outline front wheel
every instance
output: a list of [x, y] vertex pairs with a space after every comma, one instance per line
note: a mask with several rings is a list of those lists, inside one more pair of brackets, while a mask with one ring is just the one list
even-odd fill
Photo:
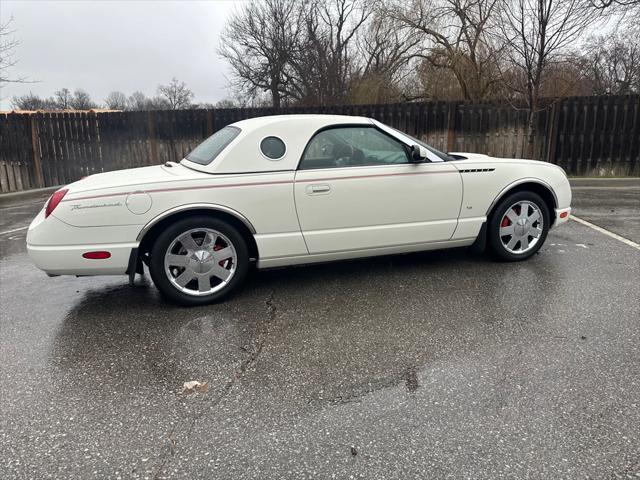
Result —
[[157, 238], [152, 248], [149, 266], [151, 276], [156, 286], [165, 297], [172, 301], [188, 306], [201, 305], [215, 302], [225, 297], [241, 284], [246, 276], [249, 265], [249, 254], [245, 239], [231, 225], [219, 219], [200, 216], [186, 218], [171, 225]]
[[489, 219], [488, 230], [488, 239], [491, 250], [499, 259], [506, 261], [517, 261], [529, 258], [540, 249], [546, 238], [550, 225], [550, 215], [547, 205], [541, 197], [534, 192], [522, 191], [508, 196], [500, 202]]

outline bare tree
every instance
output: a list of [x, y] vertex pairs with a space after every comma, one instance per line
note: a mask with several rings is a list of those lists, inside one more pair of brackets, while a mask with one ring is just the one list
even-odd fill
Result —
[[464, 99], [463, 91], [457, 78], [453, 71], [449, 68], [444, 68], [439, 65], [434, 65], [431, 61], [423, 60], [417, 65], [417, 77], [415, 83], [416, 85], [413, 91], [407, 90], [406, 95], [412, 100], [431, 100], [458, 101]]
[[544, 99], [547, 107], [556, 98], [570, 96], [587, 96], [593, 94], [593, 88], [589, 78], [589, 70], [588, 59], [577, 52], [573, 52], [566, 55], [563, 62], [559, 62], [549, 65], [544, 75], [545, 79], [541, 84], [540, 93], [540, 98]]
[[501, 77], [498, 66], [502, 53], [502, 49], [497, 38], [498, 27], [497, 21], [503, 5], [503, 0], [414, 0], [408, 4], [397, 2], [390, 3], [388, 15], [397, 18], [405, 28], [415, 31], [424, 37], [424, 48], [417, 55], [430, 64], [432, 69], [451, 69], [458, 83], [464, 100], [478, 101], [493, 95]]
[[616, 34], [591, 38], [587, 44], [588, 49], [586, 66], [587, 76], [592, 85], [593, 93], [599, 95], [625, 94], [640, 93], [640, 28], [636, 27], [621, 34]]
[[232, 99], [228, 98], [225, 98], [225, 99], [217, 101], [216, 104], [211, 106], [211, 108], [236, 108], [237, 106], [236, 102]]
[[[147, 99], [145, 106], [145, 110], [163, 110], [176, 109], [170, 102], [166, 97], [158, 95], [154, 97]], [[188, 103], [183, 106], [177, 108], [189, 108], [192, 104]]]
[[361, 71], [357, 54], [357, 39], [378, 1], [353, 0], [264, 0], [251, 2], [242, 10], [231, 18], [224, 32], [219, 53], [231, 64], [235, 88], [260, 102], [263, 92], [269, 92], [273, 106], [278, 107], [284, 102], [325, 105], [347, 101], [353, 75]]
[[253, 98], [259, 91], [269, 91], [274, 108], [280, 107], [282, 99], [289, 97], [288, 76], [285, 71], [290, 63], [292, 57], [300, 47], [301, 18], [300, 13], [302, 2], [295, 0], [265, 0], [251, 2], [242, 10], [231, 17], [223, 32], [219, 52], [232, 66], [235, 87]]
[[74, 110], [87, 110], [93, 108], [97, 106], [93, 101], [90, 96], [85, 90], [81, 89], [76, 89], [73, 94], [69, 102], [69, 107]]
[[63, 89], [54, 92], [54, 100], [55, 104], [58, 109], [66, 110], [72, 108], [71, 104], [73, 99], [73, 96], [69, 89], [65, 88], [61, 88]]
[[306, 4], [301, 14], [304, 26], [301, 47], [296, 50], [296, 54], [292, 59], [292, 66], [288, 84], [291, 95], [301, 103], [327, 105], [343, 103], [348, 97], [352, 78], [358, 69], [357, 40], [375, 10], [375, 1], [367, 3], [363, 0], [314, 0]]
[[507, 46], [508, 59], [513, 68], [511, 80], [507, 86], [517, 94], [524, 98], [528, 112], [527, 146], [527, 156], [533, 156], [533, 143], [536, 131], [536, 117], [540, 107], [540, 94], [548, 67], [567, 61], [569, 48], [578, 40], [587, 28], [600, 18], [594, 13], [589, 0], [507, 0], [504, 11], [502, 27], [503, 40]]
[[357, 53], [360, 60], [351, 80], [350, 95], [350, 100], [355, 103], [385, 103], [404, 100], [408, 97], [408, 90], [412, 90], [411, 85], [415, 80], [416, 74], [412, 59], [417, 54], [417, 48], [421, 42], [420, 36], [408, 29], [402, 29], [398, 21], [388, 17], [383, 9], [378, 9], [367, 26], [364, 33], [359, 36]]
[[616, 9], [626, 9], [640, 6], [640, 0], [591, 0], [591, 4], [598, 10]]
[[137, 111], [145, 110], [147, 105], [148, 99], [144, 93], [140, 91], [135, 91], [127, 98], [126, 105], [126, 110]]
[[24, 76], [14, 77], [9, 74], [9, 70], [17, 64], [18, 60], [15, 56], [15, 49], [20, 45], [20, 41], [14, 37], [15, 32], [12, 28], [13, 17], [3, 23], [0, 19], [0, 84], [5, 83], [34, 83]]
[[193, 98], [194, 94], [187, 86], [185, 82], [178, 81], [174, 76], [169, 84], [165, 85], [159, 85], [157, 90], [160, 97], [162, 97], [167, 101], [169, 109], [185, 109], [190, 107], [192, 98]]
[[31, 92], [25, 95], [12, 97], [12, 106], [17, 109], [22, 110], [64, 110], [74, 108], [70, 105], [73, 100], [72, 96], [68, 89], [64, 88], [59, 91], [56, 91], [53, 97], [43, 98]]
[[14, 109], [21, 110], [42, 110], [48, 107], [46, 100], [43, 99], [37, 95], [30, 92], [29, 93], [21, 96], [13, 96], [11, 102]]
[[104, 101], [107, 108], [113, 110], [125, 110], [127, 107], [127, 98], [125, 94], [119, 91], [113, 91], [108, 94]]

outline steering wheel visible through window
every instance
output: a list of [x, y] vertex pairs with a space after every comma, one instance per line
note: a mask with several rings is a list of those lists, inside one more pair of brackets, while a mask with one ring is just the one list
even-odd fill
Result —
[[309, 142], [303, 155], [299, 168], [304, 169], [331, 168], [343, 167], [410, 163], [407, 149], [402, 143], [383, 132], [372, 126], [347, 126], [343, 127], [335, 127], [318, 132]]

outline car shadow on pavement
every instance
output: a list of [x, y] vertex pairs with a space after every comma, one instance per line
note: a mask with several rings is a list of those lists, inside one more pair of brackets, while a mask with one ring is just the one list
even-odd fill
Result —
[[[54, 365], [82, 388], [107, 390], [114, 387], [109, 381], [94, 385], [93, 378], [113, 378], [119, 388], [133, 388], [142, 384], [157, 385], [174, 392], [187, 380], [206, 380], [212, 387], [211, 395], [225, 391], [230, 383], [245, 377], [249, 370], [256, 389], [265, 389], [265, 398], [293, 398], [307, 407], [348, 402], [379, 389], [404, 383], [410, 393], [418, 388], [416, 369], [447, 357], [464, 355], [477, 348], [485, 348], [496, 340], [495, 329], [505, 328], [509, 334], [523, 329], [518, 308], [502, 307], [500, 297], [509, 288], [502, 273], [506, 270], [526, 279], [534, 288], [545, 289], [546, 283], [536, 282], [537, 271], [547, 265], [523, 264], [499, 264], [470, 254], [466, 249], [420, 253], [254, 272], [244, 288], [227, 301], [205, 307], [185, 308], [163, 301], [147, 277], [132, 288], [127, 283], [88, 291], [65, 317], [54, 341]], [[537, 323], [528, 318], [525, 330], [536, 330]], [[289, 377], [286, 387], [278, 381]]]
[[[224, 356], [225, 372], [250, 352], [257, 336], [261, 335], [265, 323], [269, 321], [269, 298], [276, 298], [280, 309], [295, 308], [303, 304], [308, 291], [317, 291], [320, 286], [331, 286], [327, 293], [309, 299], [311, 305], [325, 301], [348, 288], [360, 289], [364, 295], [366, 284], [382, 284], [389, 280], [390, 271], [396, 277], [401, 277], [404, 271], [410, 275], [405, 281], [411, 282], [417, 271], [423, 275], [435, 266], [460, 262], [484, 262], [463, 251], [421, 253], [253, 272], [244, 288], [231, 298], [221, 303], [203, 307], [187, 308], [172, 304], [162, 299], [147, 275], [137, 278], [134, 287], [124, 283], [88, 289], [65, 316], [57, 332], [53, 352], [56, 365], [61, 368], [76, 368], [89, 362], [97, 368], [101, 365], [113, 369], [112, 363], [122, 363], [127, 370], [147, 371], [165, 378], [185, 377], [201, 373], [197, 366], [211, 374], [211, 368], [205, 366], [219, 363]], [[287, 296], [293, 304], [287, 305]]]

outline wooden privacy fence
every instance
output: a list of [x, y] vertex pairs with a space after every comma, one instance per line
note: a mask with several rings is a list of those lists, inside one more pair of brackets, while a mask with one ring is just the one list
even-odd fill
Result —
[[[526, 125], [526, 111], [494, 103], [472, 104], [457, 102], [431, 102], [375, 105], [352, 105], [321, 107], [256, 108], [133, 112], [88, 112], [12, 113], [0, 115], [0, 192], [8, 192], [66, 184], [88, 175], [106, 171], [163, 163], [169, 160], [178, 161], [207, 136], [234, 121], [264, 115], [302, 113], [320, 113], [368, 116], [413, 135], [444, 151], [472, 152], [511, 158], [522, 158], [527, 150]], [[575, 97], [556, 100], [538, 114], [533, 157], [560, 165], [571, 175], [596, 176], [640, 176], [640, 95], [625, 96]]]

